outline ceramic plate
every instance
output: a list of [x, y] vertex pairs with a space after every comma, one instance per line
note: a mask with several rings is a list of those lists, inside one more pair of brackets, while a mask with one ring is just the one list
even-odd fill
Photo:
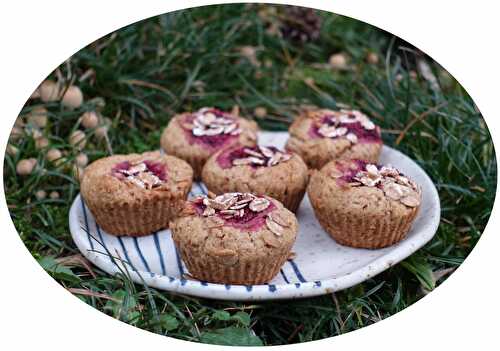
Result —
[[[412, 178], [423, 187], [423, 200], [419, 214], [406, 238], [398, 244], [383, 249], [371, 250], [351, 248], [337, 244], [321, 227], [315, 217], [308, 198], [304, 198], [297, 215], [300, 224], [297, 239], [293, 250], [296, 254], [295, 258], [286, 262], [279, 274], [267, 285], [229, 285], [208, 283], [189, 279], [187, 269], [177, 253], [169, 230], [163, 230], [140, 238], [112, 236], [100, 229], [80, 196], [75, 199], [69, 214], [70, 229], [75, 243], [84, 256], [98, 267], [110, 274], [121, 272], [129, 275], [133, 281], [160, 289], [190, 295], [215, 299], [236, 300], [261, 300], [297, 298], [325, 294], [351, 287], [381, 272], [409, 256], [430, 240], [436, 232], [440, 218], [440, 203], [437, 191], [430, 178], [415, 162], [397, 150], [384, 146], [381, 157], [381, 163], [393, 165]], [[260, 136], [261, 143], [283, 147], [288, 135], [283, 132], [262, 132]], [[207, 192], [205, 186], [201, 183], [194, 183], [190, 197]]]

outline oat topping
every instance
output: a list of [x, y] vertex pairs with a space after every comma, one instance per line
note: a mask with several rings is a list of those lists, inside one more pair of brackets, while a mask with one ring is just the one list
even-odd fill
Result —
[[164, 183], [164, 170], [162, 165], [147, 160], [145, 161], [140, 161], [133, 163], [127, 161], [117, 164], [113, 169], [113, 174], [123, 180], [147, 190], [159, 187]]
[[283, 151], [280, 151], [273, 147], [259, 146], [255, 148], [243, 148], [241, 153], [239, 149], [237, 152], [241, 157], [236, 156], [232, 161], [233, 166], [243, 165], [262, 166], [271, 167], [283, 162], [290, 160], [292, 156], [291, 154]]
[[201, 215], [208, 218], [212, 222], [218, 226], [222, 225], [220, 220], [231, 221], [250, 221], [260, 216], [265, 222], [267, 228], [277, 236], [281, 236], [286, 228], [291, 225], [284, 217], [274, 212], [266, 212], [266, 210], [272, 210], [272, 205], [271, 201], [264, 197], [260, 197], [249, 193], [243, 193], [235, 192], [233, 193], [228, 193], [211, 198], [205, 197], [199, 197], [194, 200], [194, 203], [203, 205], [201, 209]]
[[323, 137], [328, 138], [333, 138], [333, 139], [342, 137], [349, 141], [352, 145], [358, 143], [360, 135], [360, 129], [370, 133], [376, 131], [376, 126], [366, 115], [356, 110], [340, 110], [340, 112], [325, 113], [324, 111], [318, 111], [319, 115], [314, 115], [318, 120], [316, 124], [318, 134]]
[[193, 114], [194, 118], [191, 123], [185, 123], [184, 126], [188, 129], [190, 129], [193, 136], [199, 137], [206, 136], [229, 135], [235, 136], [241, 134], [242, 131], [235, 119], [231, 116], [219, 110], [212, 108], [202, 108]]
[[[409, 207], [416, 207], [420, 205], [421, 201], [421, 190], [417, 184], [410, 179], [403, 175], [395, 168], [387, 166], [379, 166], [367, 163], [362, 165], [361, 169], [356, 172], [348, 181], [348, 186], [360, 186], [377, 187], [381, 189], [387, 197], [393, 200], [399, 201], [403, 204]], [[336, 169], [329, 173], [332, 178], [342, 178], [346, 175], [339, 170]]]
[[227, 219], [237, 217], [243, 217], [247, 211], [251, 211], [255, 213], [261, 212], [267, 209], [271, 204], [269, 200], [263, 197], [259, 197], [249, 193], [228, 193], [217, 196], [212, 199], [206, 197], [200, 198], [205, 207], [202, 215], [206, 217], [218, 214], [224, 218]]
[[267, 216], [266, 219], [266, 225], [268, 229], [276, 235], [278, 236], [282, 236], [284, 231], [284, 228], [276, 222], [269, 216]]

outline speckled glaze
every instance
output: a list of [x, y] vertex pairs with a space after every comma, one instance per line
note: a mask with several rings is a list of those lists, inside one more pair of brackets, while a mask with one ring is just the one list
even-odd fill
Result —
[[[76, 198], [69, 215], [71, 234], [77, 246], [86, 258], [109, 274], [117, 274], [124, 264], [129, 270], [132, 280], [139, 283], [143, 282], [152, 287], [178, 293], [214, 299], [246, 301], [281, 299], [290, 299], [327, 294], [350, 287], [376, 275], [414, 253], [434, 236], [440, 220], [440, 202], [435, 186], [423, 170], [412, 160], [398, 151], [384, 146], [380, 160], [380, 164], [391, 164], [420, 184], [423, 192], [423, 200], [420, 211], [407, 237], [397, 244], [383, 249], [373, 250], [351, 248], [337, 244], [320, 226], [313, 214], [313, 210], [307, 197], [303, 201], [297, 213], [299, 224], [299, 234], [292, 250], [297, 256], [284, 264], [280, 272], [269, 284], [248, 286], [216, 284], [192, 280], [186, 274], [186, 267], [177, 254], [169, 231], [165, 230], [140, 238], [123, 237], [119, 238], [109, 235], [97, 227], [89, 211], [83, 207], [80, 197]], [[263, 132], [259, 136], [263, 143], [282, 148], [287, 138], [287, 133], [271, 133]], [[207, 191], [202, 183], [194, 183], [191, 196]]]

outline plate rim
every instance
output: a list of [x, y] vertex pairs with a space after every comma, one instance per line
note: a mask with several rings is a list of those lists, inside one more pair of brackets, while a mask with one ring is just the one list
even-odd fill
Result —
[[[430, 241], [434, 236], [439, 226], [441, 215], [441, 206], [438, 192], [430, 177], [415, 161], [397, 149], [384, 145], [383, 147], [409, 160], [423, 174], [425, 181], [430, 187], [430, 201], [434, 202], [434, 215], [417, 237], [404, 239], [397, 250], [393, 250], [375, 259], [368, 264], [349, 273], [333, 278], [298, 283], [253, 285], [233, 285], [204, 282], [169, 276], [133, 268], [133, 270], [127, 272], [134, 282], [175, 293], [220, 300], [245, 301], [291, 299], [317, 296], [327, 294], [346, 289], [362, 282], [380, 273], [410, 256]], [[90, 238], [88, 221], [85, 206], [80, 194], [78, 194], [72, 203], [69, 213], [69, 225], [72, 238], [79, 250], [87, 259], [110, 275], [114, 275], [126, 268], [123, 262], [114, 263], [108, 256], [109, 250], [96, 238], [93, 239], [100, 244], [106, 253], [90, 250], [83, 240], [82, 231]], [[82, 228], [78, 214], [79, 206], [84, 211], [86, 229]]]

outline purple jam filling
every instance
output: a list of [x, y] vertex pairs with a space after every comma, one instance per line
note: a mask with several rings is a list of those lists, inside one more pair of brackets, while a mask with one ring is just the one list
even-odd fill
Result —
[[[218, 156], [216, 161], [221, 168], [224, 169], [233, 168], [233, 160], [247, 157], [252, 156], [245, 153], [244, 149], [249, 149], [258, 152], [258, 147], [249, 147], [241, 146], [241, 147], [229, 149], [223, 152]], [[266, 146], [274, 152], [280, 151], [279, 149], [273, 146]], [[249, 164], [254, 169], [256, 169], [266, 165]]]
[[[213, 149], [218, 149], [227, 144], [229, 141], [239, 137], [238, 135], [222, 134], [211, 136], [203, 135], [205, 136], [194, 136], [191, 129], [187, 128], [182, 124], [187, 123], [193, 123], [195, 116], [194, 114], [188, 114], [181, 123], [181, 127], [184, 131], [187, 139], [191, 145], [195, 143], [207, 146]], [[213, 113], [218, 117], [222, 117], [233, 120], [236, 122], [235, 118], [227, 114], [220, 110], [216, 109], [212, 109], [207, 111]]]
[[[338, 127], [343, 127], [347, 128], [348, 132], [346, 133], [351, 133], [355, 134], [358, 138], [358, 143], [379, 143], [382, 141], [381, 139], [379, 127], [377, 126], [372, 130], [368, 130], [363, 127], [360, 122], [350, 123], [342, 123], [342, 122], [338, 124]], [[309, 136], [314, 139], [319, 138], [324, 138], [324, 136], [319, 133], [320, 126], [313, 124], [309, 130]], [[327, 115], [322, 118], [321, 124], [335, 125], [329, 115]]]
[[[367, 162], [363, 160], [351, 160], [357, 167], [352, 167], [346, 166], [344, 167], [340, 166], [340, 163], [337, 163], [337, 167], [344, 175], [336, 179], [338, 185], [342, 186], [348, 183], [355, 182], [357, 181], [354, 179], [358, 172], [365, 171], [368, 164], [374, 164], [379, 171], [382, 167], [382, 165]], [[374, 187], [381, 188], [382, 184], [379, 183]], [[400, 172], [398, 173], [403, 176], [405, 176]]]
[[[355, 182], [355, 177], [358, 172], [365, 170], [366, 166], [368, 163], [366, 161], [360, 160], [353, 160], [352, 162], [357, 166], [355, 167], [338, 167], [338, 168], [343, 174], [344, 175], [336, 180], [345, 183]], [[377, 168], [381, 168], [378, 166], [377, 164]]]
[[[166, 166], [160, 162], [156, 162], [149, 160], [143, 160], [144, 164], [146, 165], [147, 171], [151, 172], [156, 176], [162, 181], [167, 181], [167, 173]], [[124, 171], [130, 169], [133, 165], [128, 161], [124, 161], [119, 163], [118, 163], [112, 168], [112, 172], [114, 176], [120, 179], [125, 178], [125, 175], [119, 171]]]
[[[242, 229], [252, 231], [256, 231], [266, 224], [266, 220], [267, 214], [274, 210], [276, 207], [272, 201], [269, 206], [263, 211], [259, 212], [255, 212], [246, 207], [244, 217], [235, 217], [226, 219], [221, 215], [217, 212], [215, 215], [223, 219], [226, 225], [228, 225], [238, 229]], [[201, 201], [198, 202], [194, 201], [192, 203], [198, 215], [202, 215], [206, 207]]]

